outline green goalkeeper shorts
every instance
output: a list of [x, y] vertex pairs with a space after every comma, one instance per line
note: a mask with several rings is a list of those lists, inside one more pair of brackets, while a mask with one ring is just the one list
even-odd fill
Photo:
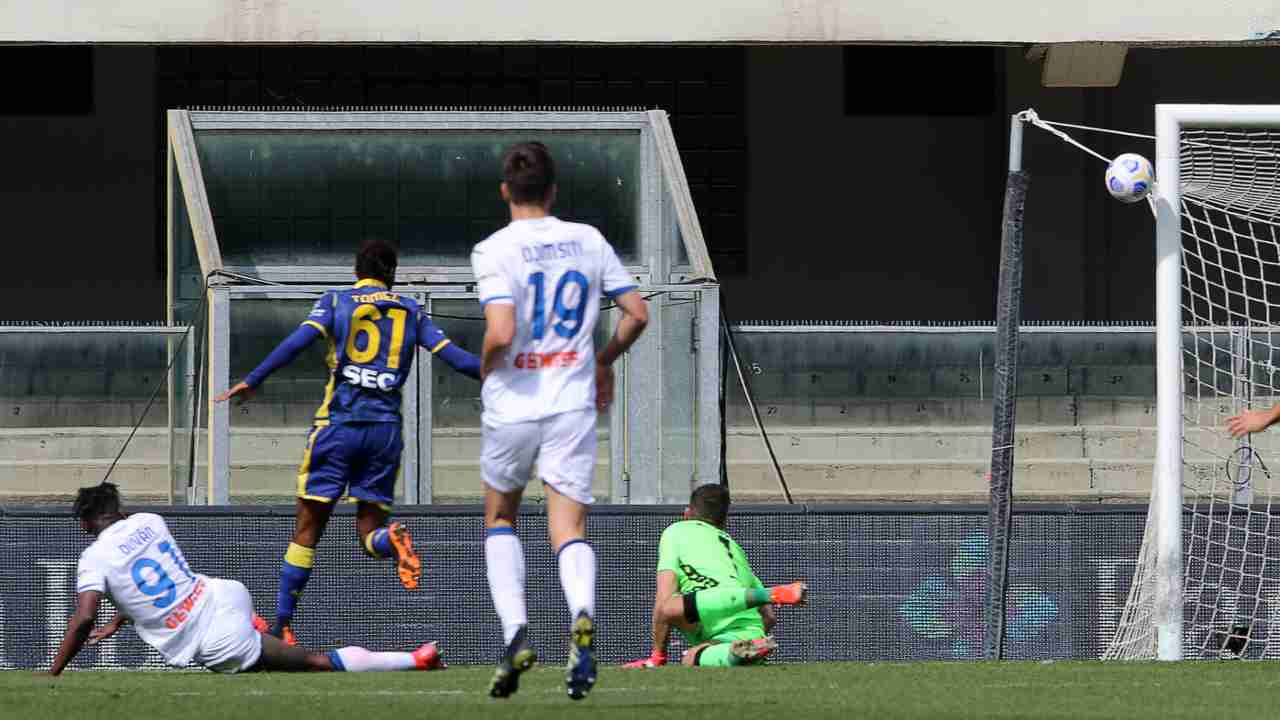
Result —
[[697, 633], [685, 634], [686, 643], [690, 646], [698, 645], [705, 642], [724, 643], [730, 643], [737, 640], [752, 640], [765, 637], [766, 633], [763, 624], [757, 613], [754, 618], [748, 617], [736, 619], [726, 627], [718, 629], [712, 636], [705, 636], [701, 627]]
[[766, 634], [761, 626], [752, 627], [730, 628], [722, 631], [708, 641], [715, 643], [731, 643], [738, 640], [753, 640], [763, 638]]
[[763, 660], [746, 663], [732, 656], [731, 645], [737, 641], [750, 641], [762, 639], [765, 635], [762, 627], [748, 627], [744, 626], [723, 631], [709, 640], [711, 644], [700, 651], [696, 659], [696, 664], [705, 667], [732, 667], [744, 664], [757, 664]]

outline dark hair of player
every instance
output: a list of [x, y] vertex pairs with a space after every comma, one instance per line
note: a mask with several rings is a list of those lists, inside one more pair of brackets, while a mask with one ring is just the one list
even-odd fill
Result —
[[396, 247], [387, 241], [376, 238], [369, 238], [362, 242], [356, 255], [355, 272], [358, 279], [372, 279], [380, 281], [389, 287], [394, 283], [395, 275], [398, 264], [398, 256]]
[[503, 179], [507, 186], [512, 202], [517, 205], [541, 205], [546, 202], [556, 181], [554, 162], [547, 147], [542, 142], [525, 142], [514, 145], [505, 152], [503, 160]]
[[73, 512], [78, 519], [91, 524], [101, 519], [120, 516], [120, 497], [117, 485], [109, 482], [104, 482], [98, 485], [79, 489], [73, 507]]
[[695, 518], [703, 520], [718, 527], [722, 527], [726, 524], [730, 503], [730, 496], [729, 491], [726, 487], [716, 484], [707, 484], [697, 488], [692, 492], [689, 504], [690, 509]]

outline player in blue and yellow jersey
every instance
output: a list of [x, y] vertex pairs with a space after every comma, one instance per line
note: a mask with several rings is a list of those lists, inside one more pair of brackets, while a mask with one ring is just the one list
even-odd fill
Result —
[[346, 494], [359, 503], [356, 523], [364, 552], [374, 558], [396, 558], [399, 578], [406, 589], [416, 589], [422, 567], [406, 527], [388, 521], [402, 454], [401, 388], [412, 368], [416, 345], [425, 347], [458, 372], [479, 379], [479, 358], [456, 346], [425, 316], [415, 301], [390, 291], [398, 262], [395, 248], [382, 240], [366, 240], [355, 257], [355, 286], [326, 292], [315, 305], [308, 318], [238, 385], [216, 399], [220, 402], [235, 398], [246, 401], [271, 373], [289, 363], [317, 338], [327, 340], [329, 380], [310, 433], [299, 472], [296, 529], [282, 565], [276, 620], [271, 633], [292, 643], [291, 622], [299, 599], [311, 573], [315, 549], [330, 516], [334, 502]]

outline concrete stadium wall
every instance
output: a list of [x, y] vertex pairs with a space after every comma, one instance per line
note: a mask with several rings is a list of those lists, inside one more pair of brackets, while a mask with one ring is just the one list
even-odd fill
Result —
[[514, 4], [500, 0], [474, 0], [463, 3], [437, 1], [381, 4], [372, 12], [367, 5], [343, 0], [258, 2], [254, 0], [179, 0], [162, 4], [139, 0], [111, 3], [88, 3], [75, 0], [46, 0], [0, 6], [0, 42], [265, 43], [378, 42], [578, 42], [607, 43], [668, 42], [706, 43], [713, 42], [928, 42], [1221, 41], [1244, 40], [1280, 27], [1280, 10], [1266, 0], [1239, 0], [1227, 3], [1168, 0], [1158, 3], [1118, 3], [1096, 0], [1026, 3], [1015, 0], [984, 0], [964, 3], [806, 0], [710, 0], [693, 4], [679, 0], [654, 0], [644, 3], [585, 1]]
[[[738, 349], [752, 379], [754, 396], [794, 495], [804, 499], [980, 499], [986, 491], [984, 476], [990, 456], [991, 335], [977, 332], [919, 333], [770, 333], [757, 330], [738, 332]], [[1017, 495], [1021, 500], [1147, 498], [1155, 440], [1153, 405], [1155, 378], [1152, 332], [1029, 332], [1023, 339], [1017, 445]], [[116, 385], [102, 367], [62, 371], [40, 383], [0, 388], [0, 497], [53, 502], [102, 477], [124, 440], [148, 385]], [[230, 441], [232, 496], [235, 502], [287, 502], [294, 491], [294, 478], [321, 387], [322, 360], [308, 356], [273, 378], [252, 403], [232, 409]], [[478, 501], [480, 440], [478, 387], [472, 382], [450, 384], [453, 374], [437, 368], [433, 416], [433, 477], [436, 502]], [[775, 499], [780, 495], [774, 472], [737, 383], [727, 387], [727, 471], [736, 495], [742, 498]], [[168, 495], [168, 429], [150, 426], [137, 434], [111, 477], [132, 495], [159, 498]], [[286, 331], [266, 321], [242, 338], [238, 361], [233, 350], [233, 375], [240, 376]], [[595, 493], [608, 501], [609, 437], [601, 432]], [[286, 309], [272, 307], [262, 313], [289, 326]], [[1188, 463], [1205, 461], [1204, 449], [1188, 448]], [[165, 408], [157, 407], [150, 417], [163, 426]], [[134, 367], [119, 357], [102, 365]], [[178, 457], [186, 457], [187, 445], [178, 437]], [[44, 348], [29, 353], [64, 355]], [[0, 379], [7, 369], [0, 353]]]

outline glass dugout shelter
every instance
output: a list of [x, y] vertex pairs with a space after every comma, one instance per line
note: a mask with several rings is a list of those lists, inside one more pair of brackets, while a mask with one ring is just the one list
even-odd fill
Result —
[[[600, 451], [594, 488], [597, 500], [614, 503], [676, 503], [685, 501], [692, 486], [720, 480], [720, 372], [719, 291], [667, 115], [662, 111], [261, 111], [211, 109], [168, 111], [168, 320], [203, 329], [198, 366], [189, 377], [207, 377], [207, 385], [177, 395], [203, 423], [197, 423], [197, 450], [178, 459], [175, 475], [193, 477], [185, 494], [192, 505], [291, 501], [312, 417], [328, 377], [320, 343], [265, 383], [250, 403], [238, 406], [209, 401], [242, 378], [304, 318], [323, 291], [353, 283], [354, 251], [366, 236], [394, 240], [401, 249], [396, 291], [416, 298], [456, 344], [478, 353], [484, 328], [468, 257], [472, 246], [509, 221], [499, 190], [502, 151], [519, 140], [543, 140], [556, 158], [559, 189], [555, 215], [597, 226], [614, 246], [650, 302], [650, 328], [617, 367], [618, 396], [613, 409], [600, 417]], [[396, 500], [409, 504], [473, 501], [479, 497], [480, 386], [419, 350], [415, 371], [404, 388], [405, 450]], [[603, 311], [596, 342], [606, 341], [618, 312]], [[541, 493], [540, 483], [530, 483], [529, 494]]]

